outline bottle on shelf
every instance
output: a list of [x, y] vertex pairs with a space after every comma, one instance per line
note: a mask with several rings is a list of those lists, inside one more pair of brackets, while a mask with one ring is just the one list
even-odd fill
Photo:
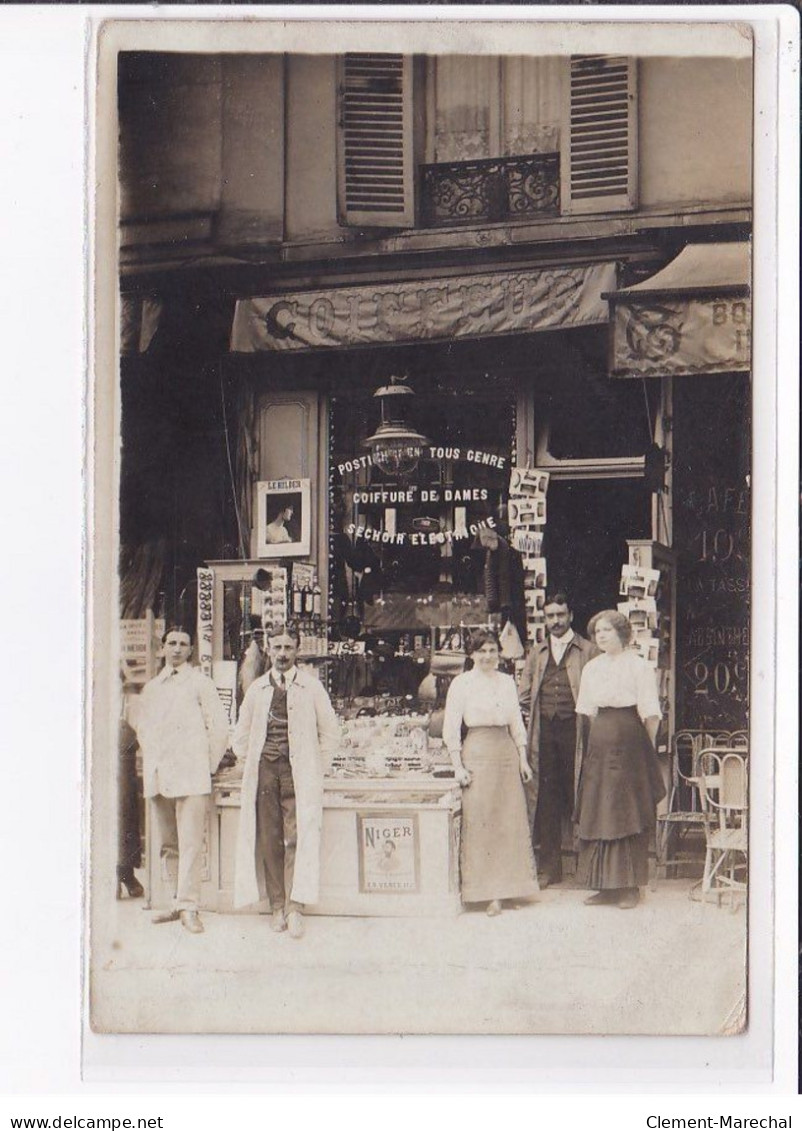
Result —
[[311, 587], [306, 583], [303, 588], [301, 597], [302, 605], [302, 612], [304, 617], [311, 618], [313, 611], [313, 593]]
[[303, 613], [303, 596], [301, 588], [297, 582], [293, 579], [291, 590], [291, 604], [292, 614], [294, 618], [300, 618]]
[[313, 616], [319, 620], [321, 617], [322, 593], [320, 585], [316, 576], [315, 578], [312, 592]]

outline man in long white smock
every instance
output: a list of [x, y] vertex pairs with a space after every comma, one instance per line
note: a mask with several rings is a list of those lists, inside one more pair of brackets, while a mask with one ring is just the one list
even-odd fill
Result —
[[271, 670], [250, 685], [242, 704], [232, 746], [238, 759], [244, 759], [235, 882], [235, 904], [242, 907], [268, 898], [270, 902], [274, 931], [288, 930], [293, 939], [304, 935], [303, 906], [318, 902], [324, 761], [339, 747], [340, 727], [327, 692], [317, 677], [298, 670], [296, 662], [300, 642], [297, 629], [290, 626], [273, 631], [268, 637]]

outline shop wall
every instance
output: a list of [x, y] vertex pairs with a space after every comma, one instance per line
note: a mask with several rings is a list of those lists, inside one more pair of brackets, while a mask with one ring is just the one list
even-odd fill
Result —
[[286, 90], [288, 130], [286, 161], [287, 168], [286, 239], [302, 241], [341, 232], [337, 220], [336, 154], [336, 59], [330, 56], [318, 57], [296, 55], [288, 57]]
[[750, 59], [642, 59], [639, 70], [639, 154], [641, 207], [655, 207], [668, 204], [699, 204], [703, 202], [745, 202], [751, 198], [752, 63]]
[[[197, 280], [169, 297], [158, 329], [146, 354], [123, 358], [120, 377], [121, 405], [120, 535], [125, 586], [137, 594], [147, 589], [147, 574], [155, 581], [154, 608], [172, 619], [194, 619], [194, 584], [196, 567], [202, 560], [237, 556], [237, 530], [229, 451], [236, 451], [236, 421], [240, 387], [235, 375], [226, 377], [217, 360], [225, 353], [232, 306], [210, 281]], [[131, 616], [145, 615], [140, 606]]]
[[[327, 502], [325, 491], [321, 490], [322, 474], [326, 458], [326, 430], [325, 409], [320, 395], [316, 391], [266, 392], [260, 396], [257, 407], [258, 474], [260, 480], [309, 479], [312, 512], [310, 558], [317, 566], [320, 579], [325, 584], [327, 567], [325, 539], [321, 537], [327, 522]], [[254, 512], [252, 524], [254, 555], [257, 517]]]
[[121, 54], [119, 63], [120, 89], [119, 106], [120, 126], [121, 215], [122, 221], [216, 212], [221, 203], [221, 93], [222, 71], [219, 57], [212, 56], [130, 52]]
[[[121, 56], [121, 125], [122, 219], [181, 222], [193, 238], [207, 237], [227, 246], [341, 238], [345, 232], [337, 218], [337, 67], [335, 56], [213, 56], [131, 53]], [[751, 60], [699, 59], [644, 59], [639, 62], [639, 196], [642, 209], [745, 201], [750, 198], [752, 86]], [[151, 242], [154, 232], [130, 230], [129, 242]], [[173, 227], [168, 234], [171, 239], [182, 233]]]
[[[743, 203], [751, 198], [752, 60], [698, 59], [643, 59], [639, 61], [639, 203], [645, 208], [712, 203]], [[288, 118], [286, 239], [293, 241], [325, 237], [344, 232], [338, 223], [336, 197], [336, 108], [337, 86], [336, 61], [333, 57], [290, 56], [287, 63], [287, 102]]]
[[280, 241], [283, 236], [284, 172], [284, 56], [231, 56], [222, 60], [222, 169], [221, 208], [217, 232], [218, 241], [225, 244], [267, 243]]
[[[120, 72], [121, 180], [121, 218], [131, 223], [143, 220], [172, 222], [162, 233], [167, 238], [212, 236], [221, 244], [275, 243], [283, 238], [284, 150], [284, 56], [208, 56], [131, 53], [121, 56]], [[133, 241], [153, 239], [153, 234], [132, 230]]]

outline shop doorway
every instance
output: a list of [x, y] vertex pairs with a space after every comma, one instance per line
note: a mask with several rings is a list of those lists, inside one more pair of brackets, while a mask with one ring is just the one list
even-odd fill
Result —
[[552, 477], [548, 494], [548, 519], [545, 529], [543, 548], [548, 565], [548, 590], [566, 590], [573, 604], [575, 628], [585, 636], [588, 619], [602, 608], [615, 608], [619, 599], [619, 583], [622, 565], [627, 561], [627, 539], [651, 538], [651, 495], [643, 479], [619, 478], [570, 480]]

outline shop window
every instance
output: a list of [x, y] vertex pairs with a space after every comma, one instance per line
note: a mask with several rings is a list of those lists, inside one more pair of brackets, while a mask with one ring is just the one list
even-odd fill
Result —
[[654, 443], [655, 425], [660, 408], [659, 382], [613, 381], [600, 369], [586, 363], [582, 355], [570, 357], [561, 371], [536, 398], [536, 466], [550, 469], [554, 475], [569, 478], [643, 476], [647, 454]]
[[495, 527], [505, 518], [514, 422], [512, 395], [507, 401], [479, 392], [417, 394], [415, 426], [425, 430], [428, 442], [414, 471], [402, 477], [388, 476], [370, 461], [364, 442], [376, 428], [377, 406], [370, 390], [335, 397], [332, 407], [330, 584], [331, 632], [334, 650], [354, 639], [366, 660], [342, 665], [342, 686], [335, 671], [333, 689], [338, 697], [357, 694], [350, 682], [356, 670], [363, 683], [384, 692], [414, 694], [433, 650], [463, 634], [469, 626], [487, 623], [490, 611], [484, 581], [485, 552], [479, 540], [479, 530]]

